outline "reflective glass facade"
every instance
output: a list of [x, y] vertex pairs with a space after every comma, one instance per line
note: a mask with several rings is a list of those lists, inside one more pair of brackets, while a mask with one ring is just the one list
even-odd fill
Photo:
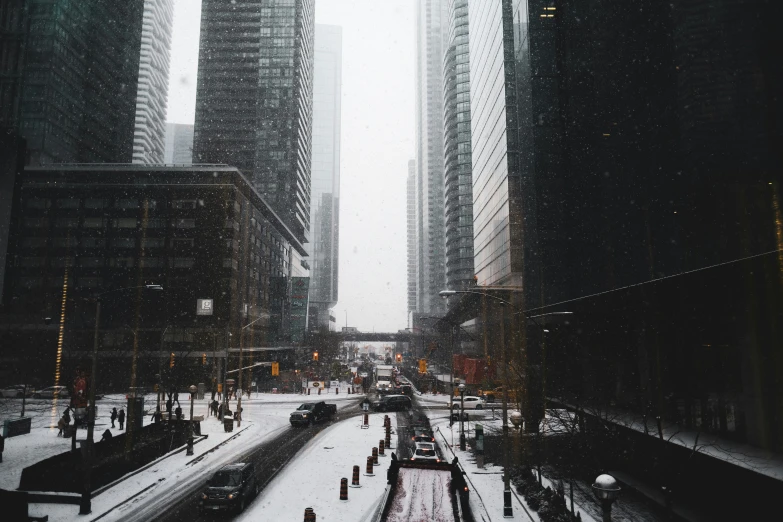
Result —
[[310, 217], [313, 48], [314, 30], [313, 0], [260, 0], [228, 3], [222, 0], [204, 0], [202, 7], [198, 82], [194, 137], [194, 162], [231, 164], [241, 170], [302, 242], [309, 241]]
[[445, 0], [418, 0], [416, 20], [417, 50], [416, 76], [417, 100], [416, 129], [416, 162], [417, 174], [416, 178], [418, 253], [417, 280], [418, 312], [436, 314], [445, 311], [445, 304], [438, 294], [446, 286], [445, 259], [445, 202], [443, 123], [443, 57], [447, 43], [448, 21]]
[[409, 160], [406, 188], [407, 195], [406, 202], [407, 228], [407, 294], [408, 312], [415, 312], [417, 308], [417, 239], [416, 216], [416, 167], [415, 160]]
[[468, 7], [468, 0], [449, 0], [448, 5], [449, 24], [448, 45], [444, 61], [444, 126], [446, 249], [446, 268], [447, 286], [451, 289], [461, 289], [473, 285], [473, 207], [471, 171], [470, 94]]
[[308, 244], [309, 262], [311, 268], [310, 291], [310, 319], [309, 328], [330, 328], [329, 311], [338, 301], [338, 282], [340, 167], [342, 71], [342, 27], [317, 24], [315, 30], [315, 58], [313, 104], [312, 194], [311, 200], [312, 238]]

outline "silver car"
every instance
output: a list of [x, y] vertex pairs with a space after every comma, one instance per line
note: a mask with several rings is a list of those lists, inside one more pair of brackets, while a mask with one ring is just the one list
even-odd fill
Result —
[[33, 386], [29, 385], [12, 385], [0, 390], [0, 397], [9, 398], [21, 398], [24, 396], [30, 397], [35, 391]]
[[68, 388], [64, 386], [52, 386], [38, 391], [33, 394], [33, 398], [69, 398], [69, 393]]

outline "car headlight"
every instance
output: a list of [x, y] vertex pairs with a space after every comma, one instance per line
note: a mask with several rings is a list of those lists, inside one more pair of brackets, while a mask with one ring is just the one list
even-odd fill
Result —
[[230, 500], [236, 498], [237, 494], [238, 493], [230, 493], [227, 498]]
[[202, 493], [201, 495], [201, 499], [203, 500], [207, 500], [208, 499], [208, 495], [206, 493]]

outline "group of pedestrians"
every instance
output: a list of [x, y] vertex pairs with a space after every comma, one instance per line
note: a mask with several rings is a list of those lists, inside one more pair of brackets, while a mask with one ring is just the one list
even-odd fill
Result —
[[124, 431], [124, 427], [126, 415], [124, 409], [121, 408], [118, 413], [116, 406], [114, 407], [111, 413], [110, 420], [111, 418], [111, 427], [115, 429], [115, 421], [119, 422], [119, 429]]

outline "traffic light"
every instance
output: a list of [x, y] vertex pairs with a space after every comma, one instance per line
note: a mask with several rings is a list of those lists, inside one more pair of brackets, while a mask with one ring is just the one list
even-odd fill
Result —
[[279, 376], [279, 363], [277, 362], [272, 362], [271, 369], [271, 375], [274, 376]]
[[319, 354], [316, 350], [314, 353], [313, 351], [313, 361], [318, 361], [319, 359]]
[[401, 353], [397, 353], [396, 356], [396, 362], [402, 362], [402, 355]]
[[202, 365], [206, 365], [207, 363], [207, 357], [206, 353], [203, 353], [202, 356]]
[[419, 362], [419, 373], [423, 373], [421, 374], [427, 373], [427, 363], [426, 359], [420, 359]]
[[170, 355], [170, 362], [169, 367], [172, 368], [174, 367], [175, 363], [175, 354], [172, 352]]

